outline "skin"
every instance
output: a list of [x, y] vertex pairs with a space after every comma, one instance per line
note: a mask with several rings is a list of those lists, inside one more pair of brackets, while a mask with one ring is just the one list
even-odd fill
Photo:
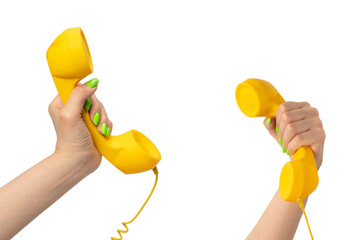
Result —
[[57, 135], [57, 141], [54, 153], [20, 175], [16, 178], [0, 188], [0, 240], [10, 239], [34, 219], [83, 179], [98, 168], [101, 162], [101, 155], [94, 146], [91, 136], [84, 123], [81, 117], [81, 112], [84, 107], [85, 100], [91, 97], [92, 103], [89, 113], [92, 120], [95, 113], [99, 112], [101, 117], [97, 128], [101, 134], [100, 127], [104, 121], [112, 130], [112, 122], [109, 120], [103, 105], [99, 101], [94, 94], [98, 87], [92, 88], [84, 84], [76, 87], [72, 93], [66, 105], [64, 105], [59, 96], [56, 96], [49, 106], [49, 113], [52, 119]]
[[[326, 135], [317, 109], [312, 107], [306, 102], [285, 102], [279, 106], [275, 119], [273, 116], [271, 122], [268, 126], [265, 118], [264, 125], [268, 131], [280, 145], [279, 137], [283, 138], [283, 144], [290, 152], [290, 160], [292, 154], [299, 148], [303, 146], [311, 146], [318, 169], [322, 166], [324, 143]], [[260, 240], [264, 239], [269, 240], [286, 240], [293, 239], [300, 220], [302, 216], [302, 212], [297, 203], [287, 202], [281, 199], [278, 190], [258, 222], [247, 238], [249, 240], [253, 239]], [[279, 126], [279, 135], [276, 131], [275, 126]], [[307, 198], [302, 201], [306, 204]]]

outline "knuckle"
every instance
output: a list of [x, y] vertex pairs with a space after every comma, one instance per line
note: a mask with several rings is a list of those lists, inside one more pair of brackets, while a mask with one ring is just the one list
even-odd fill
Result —
[[317, 108], [311, 108], [311, 112], [316, 116], [319, 116], [319, 112]]
[[296, 129], [295, 124], [291, 123], [286, 126], [286, 131], [292, 134], [296, 133]]
[[282, 120], [287, 124], [289, 124], [290, 123], [292, 118], [291, 116], [292, 115], [288, 113], [290, 112], [285, 112], [282, 117]]
[[280, 110], [284, 112], [288, 111], [289, 107], [288, 107], [286, 102], [284, 103], [282, 103], [279, 107]]
[[78, 87], [74, 89], [75, 93], [75, 94], [82, 95], [86, 94], [86, 89], [82, 87]]
[[296, 135], [296, 137], [295, 138], [297, 142], [301, 144], [304, 140], [303, 136], [301, 135]]
[[319, 134], [322, 140], [325, 140], [326, 138], [326, 134], [324, 130], [322, 129], [320, 134]]
[[59, 115], [59, 119], [62, 121], [71, 121], [72, 117], [71, 114], [66, 111], [60, 111]]
[[302, 103], [306, 106], [310, 107], [311, 106], [309, 102], [305, 101]]

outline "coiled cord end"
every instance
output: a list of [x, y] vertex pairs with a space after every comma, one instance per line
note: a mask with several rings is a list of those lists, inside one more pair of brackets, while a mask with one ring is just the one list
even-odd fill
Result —
[[154, 173], [156, 177], [154, 185], [148, 197], [138, 212], [132, 220], [128, 222], [123, 222], [122, 224], [125, 228], [127, 230], [122, 230], [118, 229], [117, 231], [120, 236], [120, 238], [117, 238], [113, 237], [110, 239], [115, 240], [123, 240], [122, 233], [127, 233], [129, 229], [128, 230], [127, 224], [129, 224], [133, 222], [138, 216], [141, 212], [149, 200], [153, 193], [156, 187], [158, 179], [158, 175], [159, 173], [157, 168], [156, 166], [153, 170]]

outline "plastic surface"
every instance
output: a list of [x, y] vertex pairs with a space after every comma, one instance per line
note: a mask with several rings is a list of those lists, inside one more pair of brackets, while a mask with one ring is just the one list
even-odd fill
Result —
[[[279, 192], [282, 199], [291, 202], [295, 202], [299, 199], [307, 198], [317, 187], [319, 179], [315, 160], [311, 149], [308, 145], [300, 148], [292, 155], [293, 161], [288, 162], [284, 165], [280, 175], [279, 188]], [[284, 100], [270, 82], [258, 79], [247, 79], [247, 80], [239, 84], [236, 90], [236, 100], [239, 107], [244, 114], [250, 117], [274, 117], [280, 104], [284, 102]]]
[[[87, 42], [81, 28], [71, 28], [60, 34], [54, 41], [49, 48], [46, 55], [51, 74], [60, 96], [65, 105], [71, 93], [79, 81], [94, 71], [91, 57]], [[135, 130], [131, 130], [121, 135], [105, 137], [100, 134], [84, 108], [82, 112], [82, 117], [92, 136], [95, 145], [101, 154], [122, 172], [127, 174], [138, 173], [154, 169], [161, 158], [160, 153], [154, 144], [143, 134]]]
[[247, 79], [247, 80], [239, 84], [236, 89], [236, 100], [238, 105], [240, 109], [245, 115], [249, 117], [272, 116], [276, 116], [277, 109], [281, 103], [285, 102], [284, 100], [274, 87], [273, 88], [272, 84], [266, 81], [258, 79]]

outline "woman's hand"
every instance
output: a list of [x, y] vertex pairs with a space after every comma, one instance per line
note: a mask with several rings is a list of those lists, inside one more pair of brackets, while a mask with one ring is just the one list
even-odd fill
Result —
[[312, 148], [318, 170], [322, 164], [323, 156], [324, 142], [326, 137], [321, 120], [320, 121], [318, 110], [310, 106], [310, 104], [306, 102], [285, 102], [279, 106], [275, 119], [274, 117], [265, 119], [264, 124], [269, 132], [282, 147], [283, 151], [290, 155], [296, 152], [296, 150], [303, 146], [309, 146]]
[[101, 134], [108, 137], [110, 135], [112, 128], [112, 123], [108, 118], [107, 114], [103, 105], [96, 97], [94, 93], [97, 89], [98, 79], [93, 79], [85, 84], [77, 86], [73, 91], [65, 106], [58, 94], [49, 105], [49, 113], [52, 119], [57, 135], [57, 140], [55, 152], [56, 155], [60, 155], [72, 161], [77, 161], [87, 167], [90, 172], [96, 171], [101, 162], [101, 155], [94, 145], [90, 134], [81, 116], [82, 110], [89, 111], [90, 117], [98, 129]]
[[[49, 106], [49, 112], [54, 124], [57, 135], [57, 141], [55, 153], [40, 162], [1, 188], [0, 195], [0, 239], [10, 239], [30, 222], [84, 178], [97, 169], [101, 161], [101, 156], [93, 144], [91, 136], [81, 117], [81, 111], [88, 111], [93, 122], [98, 128], [99, 132], [106, 136], [110, 135], [112, 124], [108, 118], [105, 109], [95, 96], [94, 93], [97, 89], [98, 79], [93, 79], [83, 85], [78, 85], [73, 91], [65, 106], [58, 95]], [[31, 200], [36, 198], [36, 202]]]

